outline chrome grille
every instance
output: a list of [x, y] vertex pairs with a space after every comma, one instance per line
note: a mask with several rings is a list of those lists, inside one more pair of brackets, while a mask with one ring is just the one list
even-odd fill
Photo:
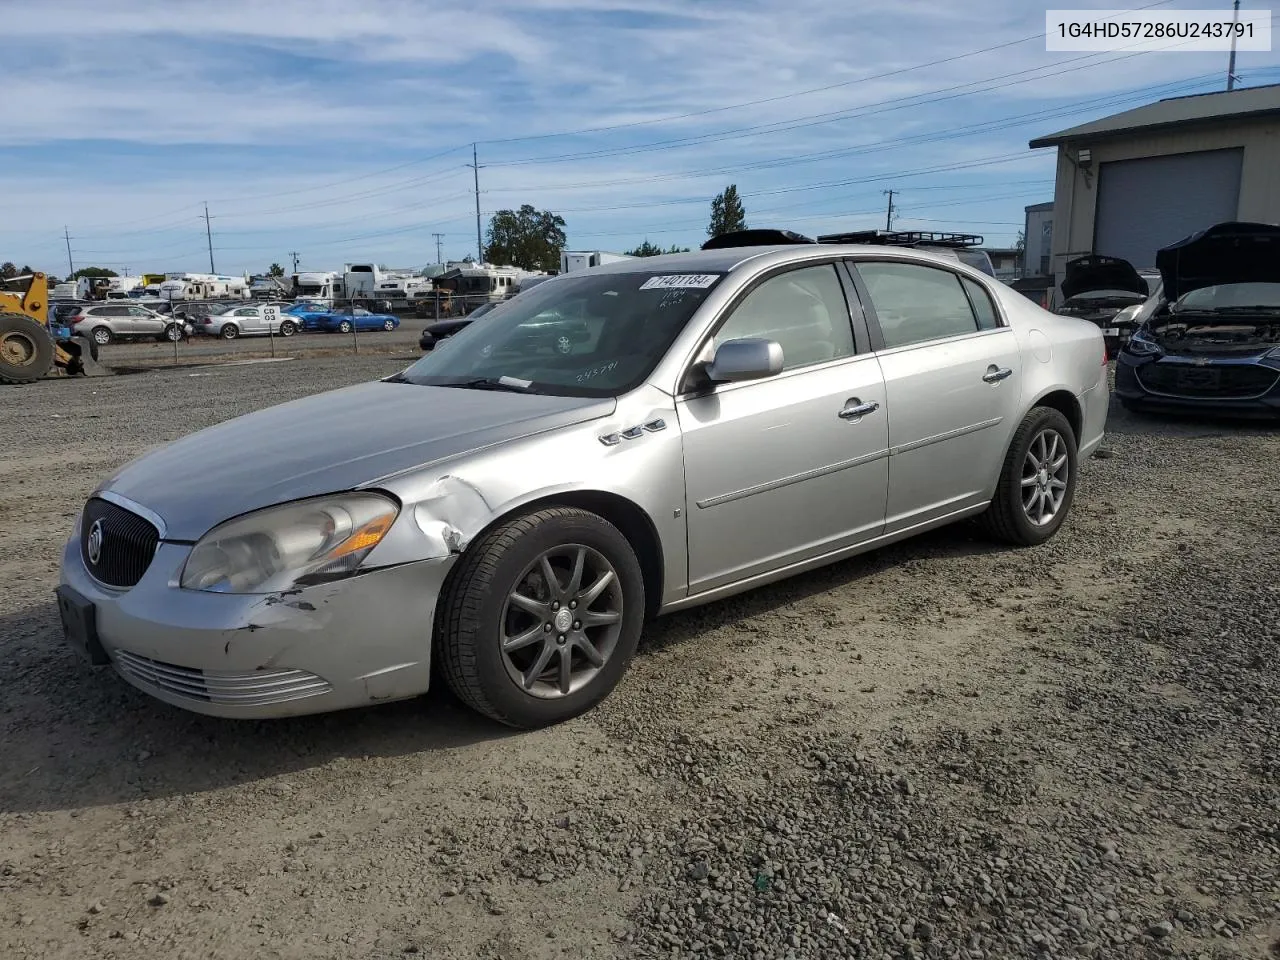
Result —
[[207, 671], [165, 663], [124, 651], [114, 651], [117, 670], [145, 686], [187, 699], [228, 706], [253, 706], [277, 704], [324, 694], [331, 690], [331, 684], [316, 675], [296, 669], [254, 671], [249, 673]]
[[1197, 365], [1181, 363], [1157, 363], [1146, 365], [1138, 369], [1137, 376], [1142, 386], [1150, 392], [1195, 399], [1251, 399], [1267, 393], [1280, 377], [1280, 372], [1268, 367], [1250, 364], [1221, 364]]
[[81, 555], [86, 568], [95, 579], [110, 586], [126, 588], [136, 585], [145, 573], [155, 554], [161, 536], [153, 524], [139, 515], [106, 500], [95, 497], [89, 499], [84, 508], [81, 526]]

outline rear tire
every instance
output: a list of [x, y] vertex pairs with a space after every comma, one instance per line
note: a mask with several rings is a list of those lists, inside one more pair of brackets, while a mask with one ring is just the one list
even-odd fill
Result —
[[100, 346], [109, 345], [115, 338], [111, 330], [106, 327], [100, 326], [94, 328], [91, 332], [91, 337], [94, 342]]
[[[986, 512], [979, 516], [978, 521], [988, 535], [997, 540], [1017, 546], [1034, 546], [1045, 542], [1053, 536], [1064, 521], [1073, 501], [1078, 469], [1076, 437], [1070, 424], [1062, 413], [1049, 407], [1035, 407], [1027, 415], [1013, 436], [1000, 475], [995, 494]], [[1041, 469], [1034, 469], [1033, 461], [1045, 464]], [[1065, 470], [1055, 467], [1060, 461]]]
[[28, 383], [38, 380], [48, 373], [54, 363], [54, 345], [46, 327], [21, 314], [5, 313], [0, 315], [0, 382], [11, 384]]
[[339, 323], [338, 329], [340, 333], [346, 334], [351, 332], [353, 328], [351, 322], [344, 320]]
[[[549, 507], [501, 523], [468, 548], [449, 576], [436, 609], [435, 638], [436, 659], [453, 692], [473, 710], [516, 728], [536, 728], [561, 722], [593, 708], [616, 687], [638, 643], [644, 618], [645, 590], [640, 565], [628, 541], [616, 527], [596, 514], [570, 507]], [[553, 556], [554, 587], [546, 581], [544, 558]], [[540, 613], [529, 612], [530, 597], [541, 598]], [[578, 555], [583, 558], [575, 585], [573, 568]], [[536, 679], [519, 681], [522, 671], [529, 677], [542, 664]], [[572, 675], [559, 673], [565, 656]], [[515, 633], [528, 639], [512, 646]], [[523, 603], [510, 600], [518, 592]]]
[[219, 336], [223, 339], [228, 340], [232, 340], [239, 336], [239, 329], [233, 324], [229, 323], [223, 325], [219, 331]]

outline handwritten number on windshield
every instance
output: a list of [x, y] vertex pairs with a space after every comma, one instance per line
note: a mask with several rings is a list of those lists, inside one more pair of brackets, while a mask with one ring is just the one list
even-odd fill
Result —
[[581, 383], [591, 380], [600, 375], [614, 370], [618, 364], [618, 360], [613, 360], [606, 364], [600, 365], [590, 369], [580, 374], [575, 377], [575, 382]]

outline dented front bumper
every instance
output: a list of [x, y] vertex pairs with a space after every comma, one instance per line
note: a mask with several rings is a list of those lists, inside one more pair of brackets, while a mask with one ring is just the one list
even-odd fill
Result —
[[162, 542], [141, 582], [125, 591], [98, 584], [86, 571], [74, 536], [64, 548], [61, 581], [94, 603], [97, 635], [117, 672], [132, 685], [168, 703], [205, 714], [241, 718], [265, 718], [324, 712], [414, 696], [428, 690], [433, 623], [437, 597], [457, 555], [387, 565], [340, 581], [272, 594], [232, 595], [181, 589], [177, 579], [191, 547]]

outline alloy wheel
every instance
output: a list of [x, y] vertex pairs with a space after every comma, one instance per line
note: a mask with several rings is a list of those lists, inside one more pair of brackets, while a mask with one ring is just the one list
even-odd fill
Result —
[[1051, 522], [1061, 508], [1067, 492], [1070, 465], [1066, 442], [1055, 429], [1045, 429], [1035, 436], [1029, 445], [1023, 464], [1021, 486], [1023, 511], [1032, 524], [1043, 526]]
[[563, 698], [587, 686], [605, 665], [617, 646], [623, 623], [623, 590], [615, 568], [600, 552], [580, 544], [566, 544], [543, 552], [521, 575], [507, 597], [501, 619], [501, 654], [509, 678], [526, 694], [545, 699]]

